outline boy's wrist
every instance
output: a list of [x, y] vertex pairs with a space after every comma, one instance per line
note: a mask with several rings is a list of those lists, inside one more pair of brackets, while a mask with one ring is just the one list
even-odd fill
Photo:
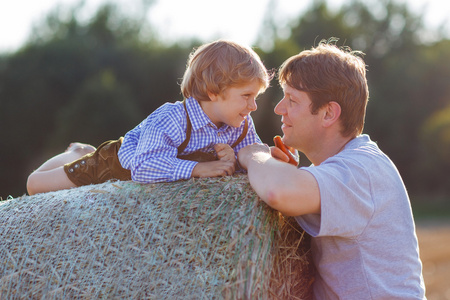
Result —
[[190, 179], [192, 176], [193, 178], [192, 173], [195, 167], [198, 163], [199, 162], [186, 160], [179, 159], [178, 163], [175, 167], [173, 178], [174, 181], [182, 179]]

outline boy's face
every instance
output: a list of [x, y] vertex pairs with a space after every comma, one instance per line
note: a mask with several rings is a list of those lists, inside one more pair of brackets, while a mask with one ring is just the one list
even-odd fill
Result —
[[257, 79], [252, 81], [238, 86], [230, 87], [223, 91], [221, 94], [217, 95], [209, 94], [211, 101], [208, 105], [202, 106], [205, 112], [210, 118], [212, 121], [218, 128], [225, 124], [235, 127], [239, 127], [249, 113], [257, 109], [256, 100], [260, 90], [260, 85]]

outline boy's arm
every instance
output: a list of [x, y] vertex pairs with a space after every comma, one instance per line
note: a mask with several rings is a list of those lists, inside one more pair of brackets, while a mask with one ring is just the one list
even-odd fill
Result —
[[178, 121], [181, 117], [174, 113], [162, 112], [159, 116], [155, 112], [140, 124], [138, 137], [135, 142], [130, 144], [128, 149], [126, 144], [127, 134], [123, 146], [121, 156], [127, 159], [120, 160], [126, 164], [122, 166], [130, 170], [134, 181], [142, 183], [167, 182], [190, 178], [191, 174], [197, 163], [192, 161], [183, 160], [177, 158], [178, 150], [176, 146], [183, 138], [184, 130]]
[[212, 177], [225, 176], [232, 175], [235, 170], [235, 163], [231, 161], [225, 160], [215, 160], [217, 161], [201, 162], [197, 163], [194, 168], [192, 172], [192, 177]]
[[[175, 146], [170, 146], [175, 143], [170, 141], [166, 133], [152, 128], [152, 137], [148, 136], [144, 139], [141, 139], [141, 143], [138, 147], [137, 155], [134, 158], [131, 170], [133, 180], [141, 183], [164, 182], [168, 182], [195, 177], [213, 177], [231, 175], [235, 172], [235, 166], [236, 160], [233, 149], [229, 145], [223, 144], [217, 144], [215, 147], [219, 160], [208, 162], [198, 162], [180, 159], [176, 158], [178, 151]], [[147, 143], [142, 142], [147, 140]]]
[[295, 166], [278, 160], [271, 155], [271, 151], [268, 146], [259, 144], [253, 144], [241, 149], [238, 154], [238, 158], [240, 165], [248, 171], [249, 180], [253, 188], [263, 201], [273, 208], [288, 216], [297, 216], [305, 214], [320, 214], [320, 195], [318, 185], [313, 175], [306, 171], [297, 169]]

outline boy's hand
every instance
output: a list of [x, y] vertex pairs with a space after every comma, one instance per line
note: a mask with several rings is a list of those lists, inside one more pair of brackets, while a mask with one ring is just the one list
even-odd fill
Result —
[[192, 177], [215, 177], [232, 175], [235, 171], [235, 161], [221, 160], [215, 160], [217, 161], [201, 162], [197, 163], [192, 172]]
[[234, 174], [236, 166], [236, 159], [234, 151], [229, 144], [225, 144], [220, 143], [213, 146], [219, 160], [207, 162], [199, 162], [194, 168], [192, 172], [192, 177], [211, 177], [226, 176]]
[[228, 161], [230, 161], [234, 163], [236, 162], [236, 159], [234, 151], [231, 147], [230, 145], [221, 143], [217, 143], [219, 144], [214, 145], [214, 149], [216, 152], [217, 156], [219, 160]]

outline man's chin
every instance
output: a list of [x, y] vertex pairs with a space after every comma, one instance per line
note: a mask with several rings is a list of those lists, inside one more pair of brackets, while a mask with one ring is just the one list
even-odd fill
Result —
[[282, 141], [284, 145], [288, 147], [293, 147], [290, 145], [292, 145], [291, 143], [290, 136], [283, 131], [284, 135], [282, 137]]
[[283, 143], [286, 144], [286, 141], [289, 140], [289, 130], [291, 128], [283, 125], [281, 128], [283, 133], [282, 138]]

